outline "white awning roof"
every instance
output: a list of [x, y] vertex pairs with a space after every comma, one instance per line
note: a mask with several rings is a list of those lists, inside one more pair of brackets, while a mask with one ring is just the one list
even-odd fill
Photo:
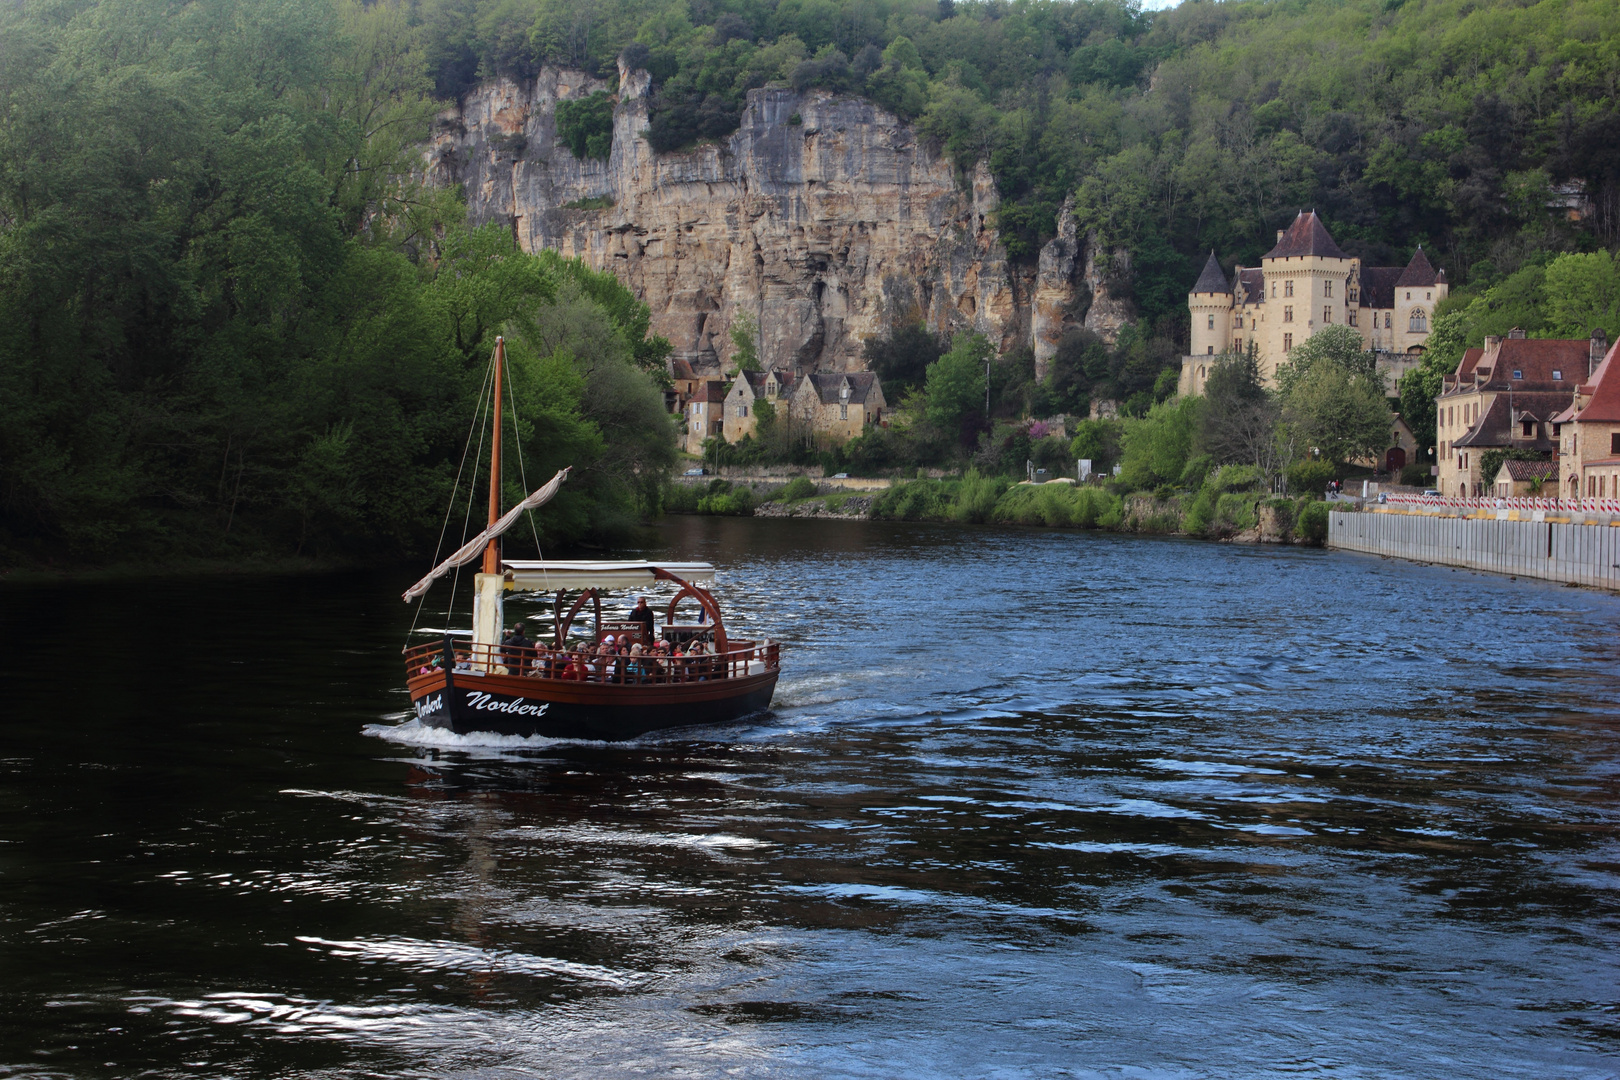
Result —
[[544, 591], [598, 589], [624, 589], [650, 586], [658, 580], [651, 571], [655, 566], [688, 582], [712, 582], [716, 572], [711, 564], [695, 562], [504, 560], [503, 567], [512, 574], [511, 589]]

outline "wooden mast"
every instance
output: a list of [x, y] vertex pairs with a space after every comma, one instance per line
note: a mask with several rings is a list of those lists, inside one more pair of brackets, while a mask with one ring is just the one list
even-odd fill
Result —
[[[494, 397], [492, 451], [489, 493], [488, 526], [494, 526], [501, 514], [500, 493], [502, 425], [502, 395], [504, 358], [504, 338], [498, 335], [495, 346]], [[484, 553], [482, 571], [486, 574], [499, 574], [498, 538], [490, 538]]]

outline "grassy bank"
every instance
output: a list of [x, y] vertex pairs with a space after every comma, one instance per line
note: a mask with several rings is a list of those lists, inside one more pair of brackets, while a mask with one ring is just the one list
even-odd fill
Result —
[[[971, 470], [959, 478], [901, 481], [874, 497], [869, 514], [873, 519], [994, 524], [1056, 528], [1081, 528], [1144, 534], [1183, 535], [1211, 539], [1249, 538], [1268, 542], [1320, 544], [1326, 539], [1327, 505], [1316, 496], [1276, 497], [1262, 491], [1257, 469], [1231, 466], [1212, 471], [1196, 490], [1129, 491], [1109, 483], [1021, 485], [1006, 477], [982, 476]], [[715, 480], [704, 486], [672, 485], [665, 497], [665, 509], [672, 513], [748, 516], [768, 502], [792, 506], [820, 500], [836, 513], [842, 494], [821, 495], [812, 480], [800, 478], [787, 485], [769, 488]]]

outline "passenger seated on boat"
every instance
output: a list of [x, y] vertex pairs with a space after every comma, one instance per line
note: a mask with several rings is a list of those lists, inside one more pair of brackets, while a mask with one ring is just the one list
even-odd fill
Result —
[[519, 621], [502, 640], [502, 659], [510, 674], [519, 674], [523, 671], [534, 644], [524, 634], [525, 624]]
[[474, 670], [469, 653], [457, 652], [456, 656], [455, 671], [469, 671]]
[[628, 655], [622, 661], [623, 680], [627, 683], [638, 683], [645, 682], [650, 674], [649, 665], [642, 646], [638, 643], [631, 645]]
[[587, 660], [584, 644], [575, 645], [573, 653], [568, 656], [567, 664], [562, 670], [561, 678], [570, 681], [586, 681], [588, 673]]

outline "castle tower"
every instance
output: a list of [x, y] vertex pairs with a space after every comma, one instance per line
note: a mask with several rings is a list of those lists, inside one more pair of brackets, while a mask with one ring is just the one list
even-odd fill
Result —
[[1233, 296], [1231, 286], [1212, 251], [1189, 296], [1188, 303], [1191, 314], [1190, 356], [1184, 359], [1179, 391], [1184, 394], [1201, 394], [1212, 357], [1227, 352], [1228, 331], [1233, 319]]

